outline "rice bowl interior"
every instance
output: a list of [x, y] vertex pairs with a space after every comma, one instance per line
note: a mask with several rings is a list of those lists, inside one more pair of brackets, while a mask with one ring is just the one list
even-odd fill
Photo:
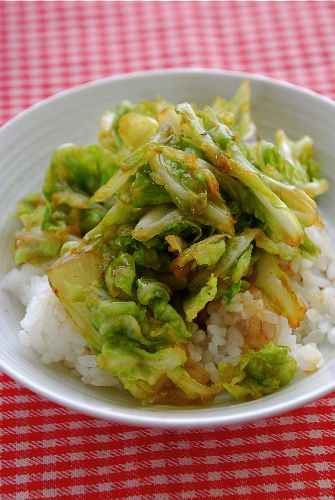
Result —
[[[8, 146], [14, 140], [19, 146], [15, 149], [5, 146], [4, 157], [2, 214], [14, 205], [8, 199], [16, 199], [39, 188], [47, 158], [54, 146], [69, 140], [84, 143], [94, 140], [99, 115], [106, 107], [106, 101], [112, 93], [115, 102], [132, 94], [132, 99], [151, 96], [155, 88], [159, 88], [161, 94], [174, 101], [186, 99], [198, 102], [204, 87], [209, 89], [209, 99], [223, 93], [231, 95], [243, 76], [200, 71], [145, 75], [118, 80], [112, 80], [78, 90], [52, 100], [15, 121], [1, 131]], [[22, 310], [11, 296], [2, 293], [5, 307], [1, 326], [5, 345], [2, 362], [6, 370], [34, 389], [52, 398], [71, 406], [93, 414], [136, 423], [147, 423], [161, 425], [208, 425], [216, 423], [232, 423], [278, 412], [296, 405], [330, 390], [334, 383], [334, 373], [331, 369], [332, 348], [328, 343], [321, 347], [325, 360], [324, 367], [313, 375], [299, 378], [279, 392], [262, 400], [245, 403], [212, 403], [186, 409], [162, 409], [158, 406], [152, 407], [141, 407], [136, 415], [126, 409], [139, 406], [122, 392], [105, 389], [93, 389], [71, 378], [61, 366], [43, 366], [34, 354], [20, 346], [13, 332], [17, 332]], [[248, 77], [252, 82], [255, 120], [268, 137], [279, 125], [295, 137], [307, 133], [313, 137], [324, 173], [332, 182], [331, 159], [331, 122], [335, 116], [327, 113], [333, 105], [326, 100], [296, 89], [263, 79]], [[332, 304], [332, 293], [328, 291], [326, 307], [330, 313], [329, 317], [320, 319], [313, 310], [308, 316], [308, 321], [320, 324], [319, 335], [315, 332], [309, 341], [317, 343], [328, 335], [329, 341], [333, 341]], [[322, 288], [331, 288], [333, 284], [333, 274], [332, 250], [328, 250], [324, 245], [328, 261], [320, 264], [315, 276], [305, 268], [306, 282], [317, 278], [328, 280], [319, 283]], [[15, 223], [6, 217], [2, 219], [3, 241], [3, 273], [11, 267], [11, 240]], [[83, 381], [90, 380], [100, 386], [99, 375], [82, 345], [77, 345], [78, 352], [82, 355], [81, 365], [76, 368], [82, 371]], [[80, 109], [80, 102], [88, 101], [85, 92], [90, 96], [89, 104], [79, 120], [77, 113], [75, 122], [84, 124], [80, 132], [72, 119], [66, 122], [69, 102], [73, 109]], [[210, 313], [212, 317], [212, 353], [215, 357], [214, 347], [218, 323], [222, 320], [214, 309]], [[329, 218], [332, 194], [328, 193], [321, 203], [322, 212]], [[227, 311], [238, 315], [241, 311], [241, 304], [233, 300]], [[194, 332], [193, 350], [196, 358], [197, 345], [202, 343], [202, 333]], [[48, 142], [40, 120], [46, 120], [55, 130], [48, 130], [47, 137], [52, 136], [52, 141]], [[308, 364], [310, 357], [300, 355], [301, 368], [310, 371], [314, 371]], [[46, 292], [45, 281], [36, 279], [35, 288], [40, 287], [41, 296]], [[321, 131], [315, 125], [319, 113], [322, 121], [329, 120]], [[309, 113], [313, 116], [313, 120], [306, 119], [305, 100], [310, 101]], [[118, 385], [112, 376], [102, 381], [109, 385]], [[140, 82], [135, 95], [132, 91], [135, 77]], [[195, 81], [195, 86], [191, 90], [186, 86], [189, 80]], [[10, 167], [13, 163], [20, 166], [18, 171], [11, 171]], [[249, 306], [262, 307], [262, 303], [254, 304], [249, 296]], [[322, 360], [316, 356], [313, 362], [321, 366]], [[31, 137], [25, 135], [28, 126], [32, 128]], [[35, 167], [36, 177], [26, 170]], [[280, 102], [288, 102], [287, 106], [278, 109]], [[220, 324], [220, 328], [229, 328], [229, 324]], [[59, 322], [64, 320], [58, 310]], [[311, 306], [314, 299], [312, 294], [309, 298]], [[44, 361], [50, 362], [46, 353]], [[274, 108], [278, 116], [274, 119]], [[221, 92], [221, 85], [227, 90]], [[39, 299], [38, 306], [44, 306]], [[304, 118], [298, 119], [304, 112]]]

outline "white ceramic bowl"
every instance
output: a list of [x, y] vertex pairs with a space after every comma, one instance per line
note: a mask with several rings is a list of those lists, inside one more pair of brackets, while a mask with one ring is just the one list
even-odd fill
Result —
[[[335, 105], [331, 100], [304, 89], [285, 83], [258, 76], [212, 70], [169, 70], [125, 75], [97, 81], [63, 92], [40, 103], [25, 111], [5, 125], [0, 132], [0, 220], [1, 242], [0, 275], [12, 268], [12, 237], [17, 223], [11, 215], [15, 201], [24, 195], [40, 190], [43, 176], [53, 149], [63, 142], [75, 142], [83, 145], [95, 141], [101, 112], [126, 98], [135, 101], [142, 98], [153, 98], [159, 94], [174, 102], [188, 100], [202, 105], [218, 95], [231, 97], [241, 81], [246, 78], [250, 80], [252, 89], [253, 115], [261, 133], [266, 138], [270, 139], [274, 131], [280, 127], [293, 137], [309, 134], [315, 140], [316, 152], [323, 165], [323, 172], [334, 186], [335, 176], [334, 132], [335, 128]], [[324, 367], [314, 374], [300, 378], [278, 392], [259, 400], [250, 402], [185, 408], [168, 408], [160, 406], [142, 406], [124, 392], [88, 386], [71, 377], [64, 367], [57, 365], [44, 365], [36, 355], [20, 345], [17, 334], [23, 309], [13, 297], [1, 290], [0, 339], [0, 363], [5, 371], [26, 386], [50, 399], [85, 413], [132, 424], [178, 427], [187, 426], [209, 426], [235, 424], [280, 413], [304, 404], [335, 389], [335, 350], [325, 346], [323, 350], [326, 359]], [[332, 188], [321, 201], [321, 208], [326, 217], [333, 219], [334, 194]]]

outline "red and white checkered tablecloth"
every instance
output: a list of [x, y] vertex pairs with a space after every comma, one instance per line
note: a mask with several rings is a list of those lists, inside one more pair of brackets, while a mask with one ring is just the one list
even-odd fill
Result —
[[[84, 416], [45, 400], [2, 375], [0, 379], [1, 410], [0, 473], [0, 499], [78, 498], [178, 499], [233, 497], [237, 498], [292, 499], [335, 499], [335, 393], [288, 414], [237, 427], [174, 431], [132, 427]], [[0, 64], [0, 122], [4, 122], [18, 112], [50, 94], [92, 79], [138, 70], [192, 66], [231, 69], [264, 74], [294, 82], [335, 98], [335, 2], [16, 2], [0, 2], [1, 43]]]

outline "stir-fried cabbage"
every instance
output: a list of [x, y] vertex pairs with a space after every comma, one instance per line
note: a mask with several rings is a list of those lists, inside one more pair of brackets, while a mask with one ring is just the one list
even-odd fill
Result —
[[244, 82], [230, 102], [219, 96], [203, 109], [186, 102], [175, 105], [163, 99], [133, 103], [125, 101], [102, 115], [98, 145], [79, 146], [65, 143], [53, 152], [41, 194], [26, 197], [17, 204], [17, 215], [23, 226], [15, 235], [15, 263], [50, 264], [48, 275], [51, 286], [95, 353], [98, 366], [111, 372], [133, 396], [145, 402], [189, 402], [209, 399], [224, 389], [237, 398], [257, 398], [276, 390], [290, 381], [295, 374], [295, 363], [287, 348], [270, 344], [259, 350], [246, 350], [237, 366], [221, 364], [219, 381], [211, 384], [203, 364], [192, 362], [188, 348], [192, 322], [203, 321], [203, 314], [211, 301], [221, 299], [229, 303], [238, 292], [251, 286], [258, 289], [273, 310], [286, 317], [291, 327], [297, 327], [305, 316], [305, 308], [287, 273], [287, 263], [299, 257], [314, 259], [319, 250], [306, 235], [305, 227], [322, 223], [314, 198], [328, 189], [328, 181], [319, 177], [319, 164], [314, 157], [312, 141], [308, 136], [293, 141], [281, 129], [275, 134], [274, 143], [260, 139], [250, 113], [250, 90], [248, 82]]

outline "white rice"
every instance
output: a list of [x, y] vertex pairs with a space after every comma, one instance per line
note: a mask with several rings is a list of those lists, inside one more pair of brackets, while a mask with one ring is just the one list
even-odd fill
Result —
[[[323, 340], [335, 345], [335, 249], [331, 244], [325, 229], [313, 227], [307, 230], [308, 236], [323, 250], [315, 262], [303, 258], [293, 262], [290, 267], [294, 285], [304, 301], [307, 308], [306, 317], [298, 329], [292, 331], [286, 319], [270, 310], [264, 301], [259, 291], [251, 289], [236, 295], [230, 304], [226, 305], [223, 301], [213, 301], [208, 308], [207, 331], [202, 330], [196, 323], [191, 324], [192, 340], [188, 345], [189, 354], [194, 361], [203, 363], [213, 383], [218, 379], [217, 364], [222, 361], [237, 364], [243, 351], [248, 348], [259, 348], [271, 341], [276, 344], [289, 346], [300, 370], [306, 372], [313, 372], [323, 365], [323, 356], [317, 347]], [[3, 278], [2, 287], [14, 293], [26, 308], [26, 313], [20, 324], [22, 329], [19, 333], [20, 342], [38, 353], [45, 364], [63, 362], [71, 369], [74, 376], [80, 377], [84, 383], [99, 386], [120, 386], [119, 381], [109, 373], [97, 367], [95, 358], [76, 326], [50, 288], [44, 270], [26, 264], [18, 268], [14, 268]]]
[[324, 364], [323, 355], [316, 346], [326, 340], [335, 345], [335, 249], [332, 245], [325, 229], [311, 227], [306, 230], [307, 234], [322, 251], [316, 260], [300, 259], [292, 263], [291, 268], [293, 283], [305, 303], [307, 310], [306, 317], [299, 327], [293, 331], [289, 326], [287, 319], [271, 311], [265, 303], [259, 291], [251, 289], [236, 295], [230, 304], [226, 305], [224, 301], [214, 301], [208, 306], [207, 334], [194, 323], [192, 327], [192, 341], [189, 347], [190, 355], [194, 361], [200, 361], [208, 372], [212, 381], [217, 381], [218, 377], [217, 366], [219, 362], [237, 363], [243, 351], [248, 348], [261, 348], [270, 341], [278, 345], [285, 345], [290, 347], [292, 356], [296, 359], [298, 368], [305, 372], [312, 372], [320, 368]]
[[120, 382], [108, 372], [97, 367], [95, 356], [91, 353], [87, 343], [72, 320], [68, 315], [60, 302], [50, 288], [47, 276], [38, 268], [25, 263], [19, 268], [12, 269], [4, 278], [2, 282], [2, 287], [14, 293], [26, 308], [26, 313], [20, 324], [22, 330], [18, 331], [20, 343], [31, 348], [39, 354], [43, 363], [47, 364], [61, 362], [72, 369], [72, 375], [79, 377], [85, 383], [97, 386], [120, 386]]

